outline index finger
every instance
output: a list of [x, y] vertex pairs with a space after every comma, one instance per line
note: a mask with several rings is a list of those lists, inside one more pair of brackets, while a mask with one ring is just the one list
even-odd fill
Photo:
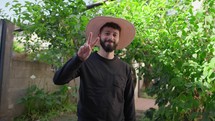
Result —
[[91, 32], [90, 32], [87, 40], [86, 42], [89, 46], [91, 43], [93, 33]]
[[94, 42], [89, 45], [92, 47], [94, 47], [96, 45], [97, 41], [99, 41], [100, 38], [98, 37], [93, 41]]

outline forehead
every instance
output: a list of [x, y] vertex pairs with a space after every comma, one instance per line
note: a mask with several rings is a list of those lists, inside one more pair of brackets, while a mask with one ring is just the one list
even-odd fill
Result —
[[101, 32], [111, 32], [119, 34], [119, 30], [117, 29], [115, 29], [111, 27], [104, 27]]

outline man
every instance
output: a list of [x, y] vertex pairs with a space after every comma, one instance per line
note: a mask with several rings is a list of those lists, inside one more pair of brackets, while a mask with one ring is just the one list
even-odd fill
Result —
[[[133, 25], [129, 22], [123, 19], [111, 17], [99, 16], [101, 17], [96, 17], [89, 22], [86, 29], [86, 34], [89, 35], [85, 44], [81, 46], [76, 56], [71, 59], [59, 70], [56, 73], [53, 80], [55, 84], [60, 85], [68, 83], [71, 80], [79, 76], [80, 76], [80, 85], [79, 94], [80, 99], [78, 103], [78, 121], [135, 121], [134, 89], [134, 87], [131, 72], [131, 67], [127, 64], [114, 55], [114, 50], [124, 48], [131, 43], [135, 35], [135, 29]], [[91, 53], [92, 49], [96, 45], [100, 47], [99, 51]]]

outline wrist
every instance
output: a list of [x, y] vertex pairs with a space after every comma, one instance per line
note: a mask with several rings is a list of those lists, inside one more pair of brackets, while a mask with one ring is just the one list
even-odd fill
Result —
[[77, 57], [80, 61], [84, 61], [84, 59], [77, 53], [76, 55]]

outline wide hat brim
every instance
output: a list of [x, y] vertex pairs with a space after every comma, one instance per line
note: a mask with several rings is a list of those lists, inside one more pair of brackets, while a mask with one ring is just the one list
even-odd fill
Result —
[[[86, 28], [86, 37], [88, 37], [90, 32], [94, 33], [93, 34], [92, 40], [94, 41], [98, 36], [99, 34], [100, 29], [105, 23], [109, 22], [113, 22], [117, 24], [121, 27], [120, 38], [119, 36], [119, 41], [118, 45], [116, 49], [122, 49], [128, 46], [133, 40], [135, 36], [135, 29], [134, 25], [129, 22], [126, 20], [121, 18], [117, 18], [104, 16], [99, 16], [97, 17], [96, 17], [90, 20]], [[100, 42], [97, 42], [96, 45], [99, 46], [100, 46]]]

